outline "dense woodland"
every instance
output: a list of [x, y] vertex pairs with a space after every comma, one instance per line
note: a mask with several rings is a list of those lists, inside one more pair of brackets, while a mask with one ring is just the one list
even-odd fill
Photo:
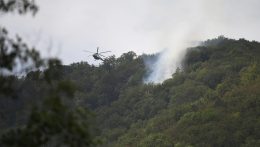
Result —
[[[97, 67], [86, 62], [75, 63], [64, 66], [59, 59], [45, 59], [34, 49], [27, 46], [20, 37], [14, 39], [9, 36], [6, 29], [0, 27], [0, 138], [0, 147], [10, 146], [14, 147], [27, 146], [104, 146], [119, 147], [126, 146], [133, 147], [137, 146], [146, 147], [158, 146], [167, 147], [220, 147], [260, 147], [260, 43], [255, 41], [248, 41], [244, 39], [237, 40], [220, 37], [202, 42], [200, 46], [188, 48], [182, 63], [171, 78], [160, 84], [144, 84], [143, 79], [151, 72], [149, 68], [145, 66], [146, 61], [154, 61], [159, 55], [144, 55], [138, 56], [133, 52], [126, 52], [116, 59], [113, 55]], [[24, 0], [24, 7], [19, 7], [18, 12], [22, 14], [28, 11], [37, 12], [37, 6]], [[0, 12], [16, 11], [14, 2], [6, 4], [0, 0]], [[15, 76], [9, 73], [23, 64], [21, 71], [28, 73], [23, 76]]]
[[[144, 64], [144, 60], [155, 59], [156, 55], [146, 55], [138, 56], [133, 52], [128, 52], [117, 58], [112, 56], [99, 66], [90, 65], [86, 62], [76, 63], [66, 66], [55, 67], [53, 84], [62, 81], [61, 89], [74, 94], [68, 96], [74, 97], [67, 106], [66, 100], [61, 101], [67, 107], [58, 109], [58, 102], [52, 102], [54, 106], [46, 105], [46, 97], [53, 91], [49, 83], [40, 76], [47, 71], [34, 71], [21, 78], [13, 77], [14, 86], [12, 96], [1, 96], [0, 102], [1, 108], [1, 134], [4, 142], [14, 138], [14, 134], [19, 136], [15, 129], [29, 124], [44, 127], [54, 127], [71, 124], [58, 124], [64, 121], [76, 121], [70, 125], [76, 125], [83, 120], [78, 111], [73, 112], [71, 118], [67, 118], [67, 109], [78, 108], [85, 110], [88, 128], [79, 131], [87, 131], [90, 138], [94, 141], [93, 145], [104, 146], [217, 146], [246, 146], [251, 147], [260, 145], [260, 90], [260, 43], [254, 41], [250, 42], [244, 39], [236, 40], [220, 37], [202, 43], [201, 46], [189, 48], [180, 68], [167, 80], [160, 84], [144, 84], [143, 80], [149, 71]], [[61, 120], [57, 120], [57, 124], [53, 124], [52, 116], [45, 116], [49, 109], [57, 109], [54, 115], [61, 115]], [[33, 114], [40, 118], [30, 119]], [[24, 132], [29, 134], [34, 131], [32, 127], [29, 132]], [[58, 130], [60, 136], [62, 130]], [[70, 89], [74, 86], [75, 91]], [[66, 84], [70, 80], [70, 85]]]

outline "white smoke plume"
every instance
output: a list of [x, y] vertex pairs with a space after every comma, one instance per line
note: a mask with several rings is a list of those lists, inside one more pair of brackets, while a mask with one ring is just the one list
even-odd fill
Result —
[[181, 30], [176, 30], [175, 35], [171, 36], [171, 40], [169, 46], [161, 52], [155, 62], [156, 63], [150, 64], [146, 62], [146, 65], [151, 72], [149, 76], [144, 79], [145, 84], [146, 83], [160, 83], [164, 81], [166, 79], [171, 78], [172, 75], [175, 71], [181, 65], [181, 61], [183, 58], [185, 54], [185, 49], [192, 46], [196, 45], [196, 43], [192, 42], [190, 37], [193, 35], [188, 33], [190, 33], [188, 29], [187, 30], [183, 30], [179, 29]]
[[[166, 49], [162, 51], [156, 61], [154, 61], [154, 64], [146, 64], [148, 68], [151, 72], [144, 80], [145, 83], [161, 83], [165, 80], [172, 77], [172, 75], [180, 65], [183, 58], [185, 54], [186, 48], [199, 45], [193, 42], [203, 41], [203, 40], [217, 37], [221, 35], [229, 37], [234, 37], [238, 38], [248, 36], [248, 34], [254, 34], [250, 26], [257, 30], [254, 25], [249, 22], [259, 23], [259, 19], [256, 19], [256, 16], [259, 16], [260, 12], [255, 10], [255, 5], [260, 4], [260, 2], [255, 0], [244, 1], [240, 0], [202, 0], [190, 1], [184, 0], [182, 1], [174, 1], [175, 7], [162, 6], [163, 10], [157, 10], [158, 13], [162, 13], [167, 15], [167, 17], [161, 19], [162, 23], [167, 24], [165, 25], [160, 24], [161, 27], [159, 35], [160, 37], [158, 44], [164, 45]], [[193, 5], [186, 5], [190, 3]]]

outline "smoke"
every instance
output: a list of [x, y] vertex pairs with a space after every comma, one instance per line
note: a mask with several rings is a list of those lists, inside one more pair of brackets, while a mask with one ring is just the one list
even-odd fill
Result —
[[[144, 80], [145, 83], [160, 83], [167, 79], [172, 77], [172, 75], [181, 64], [181, 62], [185, 54], [186, 48], [194, 46], [199, 44], [196, 43], [201, 37], [199, 32], [203, 32], [201, 28], [202, 24], [201, 23], [203, 19], [201, 13], [195, 17], [193, 13], [188, 13], [183, 16], [185, 17], [174, 19], [174, 22], [171, 19], [165, 20], [169, 24], [163, 26], [163, 29], [161, 29], [159, 43], [165, 45], [164, 50], [160, 52], [158, 57], [153, 64], [146, 64], [149, 63], [145, 61], [146, 65], [150, 72], [150, 73]], [[192, 8], [189, 9], [193, 9], [193, 11], [203, 12], [196, 6]], [[173, 27], [172, 23], [175, 23], [174, 27]], [[179, 23], [176, 24], [177, 19]], [[198, 10], [194, 10], [194, 8], [197, 9]], [[181, 3], [178, 5], [182, 5]], [[205, 23], [205, 21], [202, 22]]]
[[[256, 7], [260, 2], [255, 0], [244, 1], [238, 0], [214, 0], [210, 1], [206, 0], [186, 1], [186, 0], [181, 1], [175, 0], [174, 3], [163, 6], [157, 6], [153, 15], [164, 16], [160, 18], [160, 23], [155, 24], [152, 28], [157, 28], [158, 43], [158, 47], [165, 50], [160, 52], [158, 58], [153, 61], [153, 64], [145, 64], [150, 71], [148, 76], [144, 80], [145, 83], [161, 83], [165, 80], [172, 77], [177, 68], [181, 66], [181, 62], [185, 54], [187, 48], [197, 46], [199, 42], [206, 39], [215, 38], [221, 35], [228, 37], [242, 38], [248, 35], [247, 39], [250, 39], [255, 34], [253, 30], [257, 31], [257, 28], [253, 25], [260, 23], [256, 16], [260, 14]], [[164, 47], [160, 46], [164, 44]]]
[[185, 54], [186, 48], [197, 45], [195, 42], [193, 42], [191, 37], [193, 36], [189, 29], [182, 26], [182, 30], [180, 27], [177, 31], [176, 29], [175, 32], [172, 37], [170, 35], [171, 40], [168, 45], [170, 45], [162, 51], [160, 53], [153, 63], [145, 61], [146, 65], [151, 72], [144, 80], [145, 83], [160, 83], [164, 81], [166, 79], [171, 78], [172, 75], [175, 71], [181, 65], [181, 61], [183, 58]]

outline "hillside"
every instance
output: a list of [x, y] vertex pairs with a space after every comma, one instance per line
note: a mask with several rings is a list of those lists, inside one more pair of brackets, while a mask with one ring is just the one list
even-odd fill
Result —
[[[103, 143], [98, 146], [109, 146], [113, 147], [132, 146], [144, 146], [182, 147], [186, 146], [203, 147], [211, 146], [236, 147], [240, 146], [247, 147], [260, 146], [260, 50], [260, 43], [255, 41], [250, 42], [244, 39], [235, 40], [221, 37], [215, 39], [204, 41], [200, 46], [189, 48], [182, 62], [182, 66], [173, 74], [171, 78], [160, 84], [144, 84], [142, 79], [146, 76], [149, 69], [145, 67], [144, 60], [151, 60], [157, 55], [146, 55], [138, 56], [133, 52], [128, 52], [117, 58], [113, 56], [108, 59], [98, 67], [90, 65], [86, 62], [76, 63], [56, 69], [61, 73], [61, 79], [66, 80], [71, 80], [77, 89], [73, 101], [73, 107], [83, 107], [88, 109], [95, 115], [92, 119], [95, 128], [91, 132], [96, 139]], [[40, 102], [44, 99], [48, 90], [48, 86], [42, 80], [37, 78], [40, 71], [29, 72], [26, 77], [20, 78], [15, 78], [15, 87], [17, 95], [15, 99], [7, 99], [0, 95], [1, 116], [0, 127], [0, 134], [11, 128], [22, 126], [26, 123], [31, 112], [33, 106], [41, 106]]]

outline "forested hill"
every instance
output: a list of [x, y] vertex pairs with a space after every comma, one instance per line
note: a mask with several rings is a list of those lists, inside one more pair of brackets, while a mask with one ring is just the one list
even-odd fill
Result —
[[[205, 41], [199, 46], [188, 49], [181, 66], [172, 77], [161, 84], [144, 84], [143, 79], [150, 70], [145, 67], [144, 60], [151, 60], [156, 58], [156, 55], [146, 55], [138, 56], [133, 52], [129, 52], [124, 54], [118, 58], [111, 57], [98, 67], [88, 64], [87, 62], [75, 63], [68, 66], [62, 66], [61, 71], [64, 79], [70, 79], [76, 85], [77, 89], [73, 101], [77, 107], [85, 107], [90, 109], [94, 114], [95, 128], [92, 132], [96, 139], [103, 143], [99, 146], [107, 146], [116, 147], [129, 146], [133, 147], [137, 146], [148, 147], [155, 146], [170, 147], [174, 146], [179, 147], [189, 146], [200, 147], [236, 147], [240, 146], [247, 147], [254, 147], [260, 146], [260, 43], [255, 41], [250, 42], [244, 39], [235, 40], [220, 37], [215, 39]], [[19, 98], [8, 101], [9, 105], [4, 105], [5, 101], [1, 100], [2, 113], [10, 113], [0, 124], [1, 130], [11, 127], [25, 124], [29, 109], [28, 105], [42, 98], [46, 89], [45, 85], [39, 82], [35, 75], [40, 74], [37, 72], [32, 72], [22, 79], [17, 79], [18, 84], [24, 87], [20, 94]]]

